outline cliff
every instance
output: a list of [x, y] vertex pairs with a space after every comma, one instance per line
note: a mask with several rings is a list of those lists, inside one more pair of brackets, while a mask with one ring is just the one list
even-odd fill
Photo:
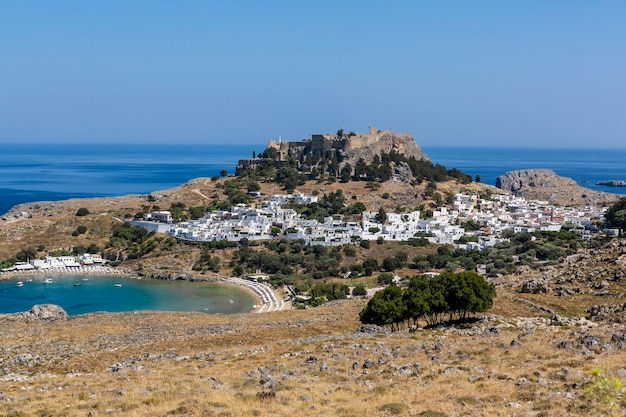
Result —
[[496, 187], [512, 193], [529, 199], [544, 200], [563, 205], [606, 205], [616, 201], [619, 197], [618, 195], [602, 192], [595, 191], [578, 185], [575, 181], [570, 178], [557, 175], [554, 171], [546, 169], [528, 169], [508, 172], [496, 178]]
[[389, 153], [392, 151], [403, 155], [408, 158], [413, 157], [418, 160], [423, 159], [429, 160], [428, 156], [423, 152], [410, 133], [395, 133], [390, 130], [380, 131], [374, 128], [370, 128], [370, 133], [366, 135], [357, 135], [349, 138], [343, 150], [345, 161], [349, 162], [353, 164], [361, 158], [368, 162], [373, 160], [374, 155], [381, 155], [381, 153]]

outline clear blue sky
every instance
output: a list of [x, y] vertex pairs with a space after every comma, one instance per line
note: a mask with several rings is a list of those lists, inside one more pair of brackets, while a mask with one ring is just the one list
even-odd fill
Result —
[[626, 1], [505, 1], [302, 1], [61, 1], [0, 0], [0, 142], [52, 142], [265, 143], [269, 138], [300, 139], [311, 133], [367, 130], [368, 125], [413, 133], [420, 146], [626, 147]]

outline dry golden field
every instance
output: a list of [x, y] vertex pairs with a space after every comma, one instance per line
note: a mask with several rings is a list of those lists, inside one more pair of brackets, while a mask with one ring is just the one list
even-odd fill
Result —
[[11, 314], [0, 317], [0, 416], [291, 416], [301, 414], [312, 416], [534, 416], [601, 415], [608, 406], [584, 394], [595, 366], [623, 380], [626, 352], [611, 341], [612, 334], [624, 334], [624, 326], [596, 324], [583, 320], [565, 324], [539, 314], [520, 316], [516, 313], [536, 313], [509, 293], [497, 298], [493, 313], [467, 325], [397, 333], [359, 332], [358, 314], [365, 300], [347, 300], [312, 309], [228, 316], [193, 313], [167, 313], [145, 312], [83, 315], [52, 322], [28, 321]]

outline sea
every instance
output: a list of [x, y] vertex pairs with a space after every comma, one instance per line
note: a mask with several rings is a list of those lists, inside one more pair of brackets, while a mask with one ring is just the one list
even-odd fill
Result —
[[172, 281], [133, 278], [124, 276], [36, 274], [31, 276], [25, 275], [16, 275], [0, 281], [0, 314], [28, 311], [33, 305], [50, 303], [59, 305], [70, 315], [75, 315], [100, 311], [113, 312], [148, 310], [189, 311], [213, 314], [231, 314], [251, 312], [255, 303], [255, 298], [250, 294], [236, 287], [202, 282]]
[[[264, 150], [266, 144], [126, 144], [15, 143], [3, 144], [0, 156], [0, 214], [6, 213], [16, 204], [39, 201], [54, 201], [78, 197], [94, 197], [144, 194], [177, 186], [195, 178], [219, 175], [223, 169], [232, 174], [239, 158], [250, 158]], [[113, 285], [110, 277], [54, 277], [53, 284], [40, 283], [41, 275], [19, 287], [15, 284], [17, 279], [24, 281], [23, 277], [0, 281], [0, 313], [26, 311], [33, 303], [52, 302], [59, 304], [72, 315], [95, 311], [131, 311], [139, 309], [201, 311], [212, 313], [226, 313], [250, 311], [254, 300], [248, 294], [238, 289], [229, 290], [228, 297], [233, 303], [223, 303], [224, 297], [215, 287], [197, 288], [190, 283], [152, 282], [148, 280], [129, 280], [120, 287]], [[486, 184], [495, 185], [496, 177], [511, 170], [544, 168], [551, 169], [559, 175], [572, 178], [581, 186], [596, 190], [626, 195], [626, 188], [599, 186], [595, 183], [604, 180], [626, 180], [626, 149], [584, 149], [478, 148], [424, 147], [423, 150], [433, 161], [451, 168], [455, 167]], [[99, 295], [96, 299], [109, 300], [110, 304], [88, 301], [90, 290]], [[89, 279], [84, 285], [74, 286], [74, 279], [81, 283], [83, 278]]]
[[[250, 158], [264, 150], [265, 144], [79, 144], [60, 143], [52, 144], [14, 143], [3, 144], [0, 156], [0, 214], [5, 213], [17, 204], [36, 201], [54, 201], [77, 197], [119, 196], [129, 194], [144, 194], [177, 186], [195, 178], [219, 175], [222, 169], [233, 174], [239, 158]], [[559, 175], [572, 178], [580, 185], [591, 189], [626, 195], [626, 187], [597, 186], [596, 182], [604, 180], [626, 180], [626, 149], [472, 148], [424, 147], [423, 151], [435, 162], [468, 173], [474, 178], [479, 174], [481, 183], [495, 185], [496, 177], [512, 170], [544, 168], [551, 169]]]

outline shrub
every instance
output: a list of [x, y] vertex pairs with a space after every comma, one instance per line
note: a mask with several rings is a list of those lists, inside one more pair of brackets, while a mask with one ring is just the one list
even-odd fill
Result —
[[367, 294], [367, 290], [363, 284], [357, 284], [352, 290], [352, 295], [355, 296], [366, 296]]
[[392, 283], [394, 275], [390, 273], [381, 273], [377, 278], [377, 283], [385, 285], [388, 285]]
[[84, 207], [80, 207], [76, 213], [76, 216], [80, 216], [78, 217], [89, 215], [87, 214], [91, 214], [90, 213], [88, 209]]
[[77, 227], [77, 228], [73, 233], [72, 231], [72, 236], [77, 236], [81, 234], [83, 234], [87, 232], [87, 227], [83, 225], [81, 225]]

